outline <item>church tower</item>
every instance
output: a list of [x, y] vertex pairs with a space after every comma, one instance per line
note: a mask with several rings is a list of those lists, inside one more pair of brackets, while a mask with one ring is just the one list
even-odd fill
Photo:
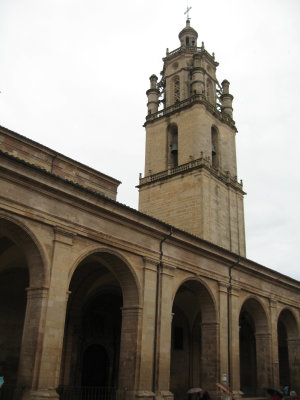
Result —
[[167, 48], [160, 82], [155, 74], [150, 77], [150, 87], [147, 92], [148, 102], [148, 113], [145, 124], [146, 132], [146, 149], [144, 177], [140, 177], [139, 188], [139, 210], [156, 218], [245, 257], [245, 244], [243, 198], [244, 194], [242, 184], [237, 181], [236, 151], [235, 138], [237, 130], [232, 115], [232, 96], [229, 90], [229, 82], [225, 79], [220, 86], [216, 77], [217, 63], [213, 54], [208, 54], [202, 41], [201, 47], [196, 46], [198, 35], [187, 20], [185, 28], [179, 33], [180, 47], [170, 52]]

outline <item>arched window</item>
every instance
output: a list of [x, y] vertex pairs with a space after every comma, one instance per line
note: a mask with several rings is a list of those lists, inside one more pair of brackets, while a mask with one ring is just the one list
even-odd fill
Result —
[[208, 79], [207, 81], [206, 92], [206, 96], [208, 101], [212, 104], [214, 103], [213, 86], [211, 80]]
[[219, 150], [219, 134], [217, 128], [213, 126], [211, 129], [211, 150], [212, 166], [217, 169], [218, 167], [219, 169], [219, 157], [220, 159]]
[[179, 100], [180, 102], [180, 81], [178, 76], [174, 77], [173, 81], [174, 99], [174, 103], [178, 102]]
[[169, 146], [168, 155], [168, 168], [173, 168], [178, 166], [178, 128], [176, 124], [170, 124], [168, 128], [168, 142]]

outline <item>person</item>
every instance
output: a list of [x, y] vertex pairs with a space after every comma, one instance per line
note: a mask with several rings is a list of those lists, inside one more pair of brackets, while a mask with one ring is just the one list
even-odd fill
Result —
[[204, 391], [201, 397], [201, 400], [210, 400], [210, 396], [208, 392], [209, 391]]
[[280, 393], [274, 393], [273, 395], [272, 393], [271, 400], [281, 400], [282, 398], [283, 397], [278, 394]]
[[4, 383], [4, 376], [3, 369], [4, 369], [0, 364], [0, 389]]
[[291, 391], [290, 394], [291, 400], [300, 400], [300, 399], [296, 392], [295, 391]]

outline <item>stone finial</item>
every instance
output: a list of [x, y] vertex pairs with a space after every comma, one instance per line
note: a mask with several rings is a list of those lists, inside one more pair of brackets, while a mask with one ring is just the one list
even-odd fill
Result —
[[157, 89], [157, 85], [158, 77], [154, 74], [152, 74], [149, 79], [150, 81], [150, 89]]
[[158, 110], [158, 106], [159, 102], [158, 101], [159, 95], [159, 91], [157, 87], [157, 85], [158, 77], [154, 74], [150, 76], [150, 89], [147, 90], [146, 94], [148, 98], [148, 104], [147, 102], [148, 110], [148, 114], [152, 114], [157, 112]]
[[229, 94], [229, 90], [230, 82], [227, 80], [223, 80], [223, 82], [221, 83], [223, 91], [223, 94]]
[[229, 115], [232, 119], [232, 114], [233, 110], [232, 106], [233, 96], [230, 94], [229, 89], [230, 84], [228, 80], [223, 80], [222, 84], [221, 82], [222, 90], [222, 94], [220, 97], [221, 102], [222, 110], [223, 113]]

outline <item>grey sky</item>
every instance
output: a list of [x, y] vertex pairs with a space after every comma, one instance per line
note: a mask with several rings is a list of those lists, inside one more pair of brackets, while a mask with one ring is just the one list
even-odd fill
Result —
[[[122, 181], [117, 200], [137, 209], [137, 194], [138, 173], [143, 172], [145, 135], [143, 125], [146, 113], [146, 91], [149, 86], [149, 76], [153, 73], [159, 75], [167, 47], [171, 50], [179, 46], [178, 33], [185, 25], [184, 12], [187, 4], [185, 0], [135, 0], [105, 2], [96, 0], [0, 0], [0, 124]], [[216, 54], [219, 81], [229, 79], [234, 97], [234, 117], [238, 129], [237, 140], [238, 176], [244, 180], [246, 228], [248, 258], [300, 280], [299, 211], [299, 167], [298, 155], [300, 144], [298, 121], [299, 117], [300, 67], [300, 2], [296, 0], [221, 0], [209, 1], [191, 0], [191, 25], [199, 34], [199, 42], [204, 41], [207, 50]]]

